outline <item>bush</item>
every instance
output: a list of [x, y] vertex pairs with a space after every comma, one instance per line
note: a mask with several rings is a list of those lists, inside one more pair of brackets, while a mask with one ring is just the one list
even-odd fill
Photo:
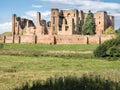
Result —
[[97, 57], [109, 57], [107, 56], [112, 57], [120, 57], [120, 37], [118, 37], [115, 39], [109, 40], [105, 42], [96, 48], [96, 50], [94, 50], [94, 56]]
[[120, 82], [116, 83], [118, 82], [114, 82], [110, 80], [101, 79], [100, 76], [88, 75], [84, 75], [80, 78], [74, 76], [58, 77], [60, 78], [55, 77], [57, 78], [50, 78], [43, 82], [38, 81], [34, 81], [32, 86], [31, 86], [27, 83], [20, 88], [16, 88], [13, 90], [120, 90]]
[[104, 34], [115, 34], [115, 31], [113, 27], [112, 26], [108, 27], [105, 31]]
[[118, 49], [114, 46], [112, 47], [111, 47], [107, 50], [107, 54], [112, 57], [119, 57], [120, 55], [120, 50]]
[[108, 54], [106, 54], [107, 48], [107, 46], [102, 44], [101, 46], [100, 44], [99, 48], [98, 46], [94, 52], [94, 56], [97, 57], [104, 57]]

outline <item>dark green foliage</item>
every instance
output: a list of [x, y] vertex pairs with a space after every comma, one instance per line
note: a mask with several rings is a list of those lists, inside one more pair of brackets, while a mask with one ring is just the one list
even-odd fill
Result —
[[113, 57], [119, 57], [120, 55], [120, 49], [116, 49], [118, 48], [114, 46], [112, 47], [110, 47], [107, 52], [107, 54], [108, 54]]
[[120, 27], [119, 29], [115, 31], [115, 32], [120, 34]]
[[16, 90], [120, 90], [120, 82], [114, 82], [110, 80], [101, 79], [100, 76], [96, 76], [90, 75], [91, 76], [85, 75], [84, 75], [80, 78], [74, 76], [58, 77], [60, 78], [55, 77], [57, 78], [50, 78], [43, 82], [43, 83], [39, 81], [37, 81], [33, 82], [33, 85], [31, 86], [30, 87], [28, 83], [27, 83], [20, 88], [13, 89]]
[[93, 13], [92, 15], [91, 11], [89, 11], [84, 23], [82, 27], [82, 34], [87, 35], [91, 35], [95, 34], [95, 29], [96, 27], [95, 22], [93, 17]]
[[107, 46], [103, 44], [99, 46], [99, 48], [98, 46], [94, 52], [94, 56], [97, 57], [104, 57], [108, 54], [106, 54], [107, 48]]
[[120, 37], [118, 37], [115, 39], [109, 40], [105, 42], [99, 46], [98, 46], [94, 52], [94, 56], [99, 57], [120, 57]]

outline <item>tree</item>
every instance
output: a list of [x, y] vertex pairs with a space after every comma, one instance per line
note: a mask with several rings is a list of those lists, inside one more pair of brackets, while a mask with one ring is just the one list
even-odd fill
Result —
[[93, 13], [92, 15], [91, 11], [89, 11], [86, 18], [84, 23], [82, 27], [82, 34], [87, 35], [91, 35], [95, 34], [95, 31], [96, 27], [95, 22], [93, 17]]
[[104, 34], [115, 34], [114, 28], [111, 26], [109, 27], [105, 30]]

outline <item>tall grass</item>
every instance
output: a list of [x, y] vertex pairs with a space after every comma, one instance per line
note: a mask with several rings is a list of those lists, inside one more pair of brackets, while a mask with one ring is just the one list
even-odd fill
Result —
[[38, 81], [34, 81], [31, 87], [30, 85], [29, 87], [29, 83], [27, 83], [19, 88], [15, 88], [14, 90], [120, 90], [120, 82], [113, 82], [113, 81], [100, 78], [100, 76], [95, 76], [91, 75], [87, 76], [88, 75], [84, 75], [80, 78], [79, 78], [75, 76], [70, 76], [62, 77], [56, 78], [58, 77], [53, 78], [49, 78], [45, 81], [44, 82]]

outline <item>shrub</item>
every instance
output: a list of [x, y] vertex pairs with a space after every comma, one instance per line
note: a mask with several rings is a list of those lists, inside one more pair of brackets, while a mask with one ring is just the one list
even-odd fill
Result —
[[106, 54], [107, 48], [107, 46], [102, 44], [101, 46], [100, 44], [99, 48], [98, 46], [94, 52], [94, 56], [97, 57], [104, 57], [108, 54]]
[[107, 56], [112, 57], [120, 57], [120, 37], [115, 38], [117, 39], [112, 39], [105, 42], [96, 48], [96, 50], [94, 50], [94, 56], [97, 57], [109, 57]]
[[109, 27], [105, 30], [104, 34], [115, 34], [114, 28], [111, 26]]
[[114, 46], [112, 47], [111, 47], [107, 50], [107, 54], [112, 57], [119, 57], [120, 55], [120, 49], [118, 49]]

